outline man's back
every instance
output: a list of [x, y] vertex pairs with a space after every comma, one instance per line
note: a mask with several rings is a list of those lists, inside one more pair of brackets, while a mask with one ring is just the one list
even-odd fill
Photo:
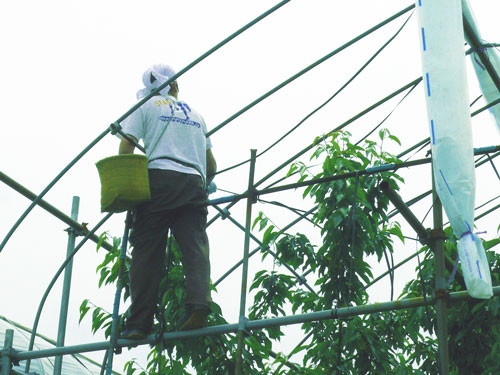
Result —
[[206, 150], [211, 148], [210, 140], [206, 138], [207, 129], [204, 121], [201, 116], [186, 103], [182, 101], [177, 101], [173, 96], [154, 96], [122, 123], [124, 131], [138, 139], [143, 139], [147, 154], [150, 161], [149, 169], [167, 169], [185, 173], [201, 175], [204, 181], [206, 178]]

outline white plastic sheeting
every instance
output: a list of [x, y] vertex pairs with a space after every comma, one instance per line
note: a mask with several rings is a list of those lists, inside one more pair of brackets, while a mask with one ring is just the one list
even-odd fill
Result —
[[436, 189], [458, 241], [458, 249], [467, 289], [470, 295], [477, 298], [487, 298], [492, 297], [491, 276], [481, 243], [473, 233], [474, 224], [475, 178], [471, 124], [465, 62], [464, 39], [461, 0], [440, 1], [430, 0], [416, 0], [416, 7], [418, 15], [423, 74], [430, 134], [434, 177]]
[[[499, 98], [500, 98], [500, 94], [496, 86], [475, 51], [470, 56], [474, 68], [479, 82], [480, 89], [487, 103], [490, 103]], [[467, 0], [462, 0], [463, 13], [474, 33], [477, 36], [478, 40], [482, 40], [480, 33], [471, 8]], [[500, 74], [500, 58], [497, 50], [492, 47], [484, 47], [484, 51], [487, 55], [494, 69]], [[489, 108], [490, 113], [493, 115], [498, 130], [500, 130], [500, 103]]]

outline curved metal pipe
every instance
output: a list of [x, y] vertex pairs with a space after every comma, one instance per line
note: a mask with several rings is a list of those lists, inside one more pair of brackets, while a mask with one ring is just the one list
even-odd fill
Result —
[[94, 146], [111, 131], [108, 127], [108, 129], [102, 133], [93, 141], [64, 168], [47, 186], [33, 201], [30, 205], [20, 217], [14, 225], [10, 230], [0, 245], [0, 254], [3, 249], [8, 241], [11, 237], [15, 231], [31, 211], [41, 200], [52, 187], [64, 176], [67, 171], [89, 151]]
[[148, 100], [159, 92], [169, 84], [217, 50], [258, 22], [287, 3], [292, 0], [284, 0], [238, 30], [222, 41], [181, 70], [137, 103], [102, 133], [74, 159], [63, 170], [42, 192], [32, 203], [28, 208], [21, 216], [11, 229], [0, 245], [0, 253], [12, 235], [26, 217], [40, 200], [64, 175], [75, 163], [79, 160], [96, 144], [110, 132], [118, 132], [122, 129], [119, 124]]

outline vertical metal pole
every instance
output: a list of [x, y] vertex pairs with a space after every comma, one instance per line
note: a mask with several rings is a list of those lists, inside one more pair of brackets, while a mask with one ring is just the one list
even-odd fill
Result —
[[11, 360], [10, 355], [12, 350], [13, 338], [14, 331], [11, 329], [7, 329], [5, 333], [4, 348], [3, 346], [2, 354], [2, 358], [1, 356], [2, 362], [1, 361], [2, 366], [2, 375], [10, 375], [11, 373]]
[[[70, 292], [73, 260], [71, 260], [67, 265], [65, 269], [62, 295], [60, 311], [58, 331], [56, 346], [59, 347], [64, 346], [66, 329], [68, 310]], [[70, 256], [74, 250], [75, 246], [76, 233], [74, 228], [68, 228], [68, 243], [66, 257]], [[73, 196], [71, 214], [71, 218], [76, 222], [78, 219], [79, 206], [80, 198], [77, 196]], [[54, 375], [60, 375], [61, 373], [63, 356], [58, 356], [55, 358], [54, 369]]]
[[244, 250], [242, 270], [242, 283], [241, 290], [240, 309], [238, 331], [237, 335], [238, 339], [238, 344], [235, 363], [235, 375], [242, 375], [242, 361], [244, 342], [244, 337], [246, 329], [246, 316], [245, 318], [247, 288], [248, 268], [250, 237], [251, 220], [252, 206], [254, 202], [254, 179], [256, 155], [257, 151], [252, 148], [251, 154], [249, 178], [247, 204], [246, 216], [245, 235]]
[[441, 375], [449, 375], [449, 369], [448, 333], [447, 322], [447, 298], [445, 272], [444, 247], [443, 245], [444, 241], [443, 222], [442, 205], [436, 192], [433, 178], [433, 212], [434, 228], [431, 233], [432, 242], [431, 243], [434, 249], [435, 259], [435, 289], [437, 317], [437, 326], [436, 333], [438, 341], [439, 357], [439, 365]]
[[122, 287], [123, 289], [122, 281], [128, 241], [128, 236], [132, 217], [130, 209], [126, 216], [124, 234], [122, 238], [121, 250], [120, 255], [120, 266], [116, 292], [115, 295], [113, 310], [110, 344], [107, 355], [108, 357], [106, 368], [106, 375], [112, 375], [112, 368], [114, 348], [118, 337], [118, 315], [121, 295]]

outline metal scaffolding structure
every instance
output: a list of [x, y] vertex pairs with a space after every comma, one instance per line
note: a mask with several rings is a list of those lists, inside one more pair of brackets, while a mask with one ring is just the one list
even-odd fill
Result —
[[[248, 260], [261, 249], [276, 257], [269, 247], [262, 249], [263, 243], [251, 233], [252, 208], [258, 197], [323, 183], [417, 166], [432, 163], [430, 158], [381, 165], [363, 170], [295, 183], [275, 186], [276, 182], [259, 190], [259, 186], [292, 162], [312, 149], [312, 144], [296, 154], [258, 181], [254, 181], [255, 166], [258, 155], [256, 150], [252, 150], [250, 158], [238, 165], [250, 162], [248, 188], [245, 192], [211, 200], [207, 203], [219, 212], [207, 225], [220, 218], [228, 218], [230, 222], [246, 234], [242, 259], [213, 285], [217, 285], [241, 265], [242, 273], [239, 318], [237, 323], [209, 327], [192, 331], [164, 333], [161, 339], [165, 342], [196, 337], [236, 333], [238, 340], [238, 349], [236, 359], [236, 373], [241, 375], [242, 367], [241, 361], [245, 335], [249, 332], [272, 327], [331, 319], [341, 319], [352, 316], [435, 305], [437, 312], [437, 335], [439, 346], [439, 363], [441, 375], [449, 374], [447, 319], [447, 302], [463, 301], [471, 298], [466, 291], [448, 293], [446, 289], [445, 270], [451, 271], [455, 263], [444, 254], [443, 245], [444, 240], [442, 208], [434, 189], [406, 202], [387, 184], [382, 184], [381, 188], [396, 209], [392, 215], [400, 214], [416, 232], [421, 243], [429, 246], [435, 257], [435, 279], [434, 294], [415, 298], [357, 306], [333, 308], [329, 310], [258, 320], [248, 320], [245, 314], [248, 280]], [[33, 193], [0, 171], [1, 181], [27, 198], [32, 202], [0, 244], [0, 253], [13, 233], [34, 207], [38, 205], [63, 222], [70, 226], [66, 259], [56, 273], [40, 303], [33, 327], [30, 347], [25, 351], [16, 350], [13, 346], [13, 331], [7, 330], [1, 354], [1, 375], [11, 375], [12, 362], [27, 361], [25, 374], [29, 373], [29, 361], [36, 358], [56, 357], [55, 375], [60, 375], [63, 355], [96, 351], [107, 351], [106, 373], [111, 374], [114, 349], [133, 346], [154, 344], [158, 342], [158, 335], [152, 335], [141, 341], [118, 339], [118, 312], [122, 286], [119, 280], [115, 300], [112, 331], [110, 341], [68, 346], [64, 346], [68, 303], [71, 284], [72, 259], [88, 240], [98, 243], [100, 238], [94, 233], [112, 216], [107, 214], [92, 230], [78, 223], [78, 197], [74, 197], [71, 216], [66, 215], [42, 199], [46, 194], [80, 158], [108, 134], [122, 133], [120, 123], [149, 99], [218, 49], [255, 24], [290, 1], [285, 0], [243, 27], [180, 71], [161, 86], [136, 104], [93, 141], [39, 194]], [[56, 349], [32, 350], [39, 320], [46, 299], [56, 281], [64, 271], [64, 284]], [[318, 65], [390, 22], [411, 11], [416, 6], [412, 5], [402, 10], [333, 51], [260, 97], [211, 130], [208, 135], [213, 134], [254, 106]], [[433, 193], [433, 230], [426, 229], [412, 213], [410, 206]], [[332, 133], [340, 130], [389, 100], [417, 86], [422, 79], [418, 78], [388, 95], [337, 127], [320, 139], [325, 139]], [[482, 45], [469, 26], [466, 30], [468, 39], [475, 42], [471, 47], [479, 53], [481, 60], [500, 91], [500, 78], [481, 49]], [[493, 146], [473, 150], [476, 156], [486, 155], [487, 159], [476, 162], [476, 169], [500, 155], [500, 146]], [[229, 209], [242, 200], [246, 200], [246, 220], [244, 226], [229, 215]], [[315, 211], [316, 207], [300, 215], [281, 230], [281, 234]], [[298, 281], [312, 292], [315, 292], [306, 282], [305, 276], [285, 265]], [[127, 219], [122, 242], [122, 261], [126, 254], [129, 219]], [[407, 150], [403, 155], [429, 143], [427, 138]], [[499, 102], [499, 99], [472, 113], [473, 117]], [[114, 246], [102, 240], [101, 246], [109, 252]], [[250, 252], [251, 238], [260, 246]], [[389, 270], [366, 286], [370, 286], [391, 272]], [[458, 272], [456, 280], [465, 289], [463, 278]], [[495, 296], [500, 295], [500, 286], [494, 286], [493, 291]], [[392, 271], [411, 259], [416, 254], [392, 268]], [[83, 237], [75, 247], [78, 235]], [[225, 208], [220, 206], [229, 203]]]

